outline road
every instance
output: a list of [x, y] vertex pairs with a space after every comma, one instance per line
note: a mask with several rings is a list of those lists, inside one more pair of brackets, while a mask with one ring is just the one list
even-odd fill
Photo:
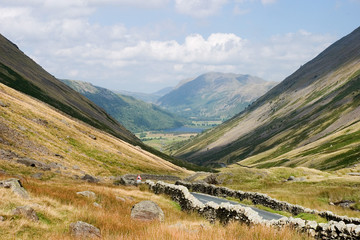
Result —
[[270, 220], [274, 219], [276, 220], [281, 218], [284, 217], [284, 216], [266, 211], [255, 207], [245, 205], [232, 201], [225, 199], [212, 196], [204, 194], [191, 192], [191, 194], [204, 204], [211, 201], [218, 204], [225, 203], [229, 203], [235, 205], [240, 205], [245, 207], [249, 207], [255, 211], [258, 212], [259, 216], [266, 220]]

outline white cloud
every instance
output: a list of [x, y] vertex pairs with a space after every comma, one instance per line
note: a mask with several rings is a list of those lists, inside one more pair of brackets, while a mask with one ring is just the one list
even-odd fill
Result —
[[261, 0], [261, 3], [265, 5], [272, 4], [278, 1], [276, 0]]
[[217, 14], [218, 12], [222, 7], [224, 5], [229, 1], [226, 0], [175, 0], [175, 7], [178, 12], [184, 14], [189, 15], [196, 18], [202, 18]]

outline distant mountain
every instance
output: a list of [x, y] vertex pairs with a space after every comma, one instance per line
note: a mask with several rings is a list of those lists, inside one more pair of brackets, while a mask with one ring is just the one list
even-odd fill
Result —
[[102, 109], [86, 98], [63, 83], [47, 72], [40, 66], [26, 55], [14, 44], [0, 34], [0, 82], [8, 86], [38, 99], [58, 109], [71, 116], [79, 119], [97, 128], [112, 134], [121, 139], [133, 144], [141, 144], [141, 141], [134, 135], [109, 115]]
[[221, 125], [197, 137], [177, 151], [176, 155], [193, 162], [205, 165], [219, 166], [225, 164], [237, 163], [252, 167], [293, 166], [303, 166], [321, 169], [337, 169], [347, 167], [360, 162], [360, 27], [350, 34], [333, 44], [260, 98], [244, 111]]
[[158, 100], [160, 98], [171, 91], [172, 91], [173, 87], [167, 87], [153, 93], [145, 93], [133, 92], [118, 90], [119, 91], [114, 91], [112, 92], [123, 94], [121, 95], [131, 96], [139, 100], [150, 103], [156, 103]]
[[266, 81], [255, 76], [227, 73], [222, 73], [214, 72], [201, 75], [194, 79], [188, 79], [181, 82], [174, 90], [160, 98], [157, 102], [158, 105], [174, 113], [191, 119], [200, 120], [226, 120], [238, 113], [255, 100], [275, 85], [276, 83]]
[[184, 125], [184, 122], [172, 114], [163, 110], [159, 107], [153, 104], [143, 102], [143, 101], [135, 99], [134, 97], [122, 95], [111, 91], [107, 89], [95, 86], [90, 83], [78, 81], [66, 80], [62, 80], [63, 82], [95, 103], [99, 106], [103, 108], [113, 117], [127, 128], [133, 132], [138, 132], [154, 130], [160, 130], [180, 127]]

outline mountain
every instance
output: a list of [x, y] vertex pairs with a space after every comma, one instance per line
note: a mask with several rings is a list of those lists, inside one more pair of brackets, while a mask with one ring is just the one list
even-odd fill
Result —
[[10, 87], [35, 98], [55, 108], [68, 115], [84, 122], [98, 129], [106, 132], [132, 145], [137, 146], [160, 157], [177, 165], [191, 169], [202, 169], [194, 165], [169, 156], [158, 151], [144, 144], [133, 134], [102, 109], [85, 97], [57, 79], [46, 71], [40, 66], [26, 55], [14, 44], [0, 34], [0, 82]]
[[204, 74], [194, 79], [188, 79], [183, 81], [173, 90], [159, 99], [157, 104], [169, 111], [188, 118], [198, 120], [221, 120], [228, 119], [242, 110], [257, 98], [274, 86], [275, 82], [268, 82], [259, 78], [248, 75], [242, 75], [238, 74], [213, 72]]
[[132, 92], [120, 90], [121, 91], [114, 91], [112, 92], [118, 93], [122, 95], [131, 96], [139, 100], [150, 103], [156, 103], [159, 98], [160, 98], [171, 91], [172, 91], [173, 87], [165, 87], [167, 88], [160, 89], [160, 90], [153, 93], [146, 93]]
[[143, 101], [135, 99], [134, 97], [117, 94], [107, 89], [95, 86], [86, 82], [66, 80], [61, 80], [66, 84], [92, 101], [99, 106], [105, 109], [107, 113], [108, 113], [128, 129], [134, 132], [138, 132], [154, 130], [159, 130], [176, 128], [184, 125], [182, 121], [177, 117], [172, 114], [165, 111], [153, 104], [143, 102]]
[[135, 144], [142, 143], [134, 135], [110, 116], [102, 109], [86, 98], [63, 83], [47, 72], [40, 66], [26, 55], [14, 44], [0, 34], [0, 82], [6, 85], [29, 95], [49, 104], [54, 107], [73, 117], [77, 118], [95, 127], [103, 130], [116, 136], [125, 141]]
[[304, 166], [321, 169], [337, 169], [350, 166], [360, 161], [360, 27], [348, 35], [337, 41], [260, 98], [245, 110], [223, 124], [202, 134], [178, 150], [176, 154], [189, 161], [207, 165], [217, 166], [235, 163], [252, 167], [293, 166]]

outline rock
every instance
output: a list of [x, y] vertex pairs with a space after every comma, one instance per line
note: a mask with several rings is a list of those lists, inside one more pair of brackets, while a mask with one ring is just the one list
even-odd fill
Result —
[[3, 181], [0, 181], [0, 187], [9, 188], [16, 194], [21, 197], [25, 199], [30, 199], [30, 197], [28, 193], [24, 188], [21, 183], [19, 179], [13, 178], [9, 179]]
[[3, 221], [5, 221], [5, 218], [2, 216], [0, 216], [0, 222]]
[[332, 203], [337, 206], [340, 206], [344, 208], [349, 208], [357, 202], [350, 200], [342, 200], [340, 201]]
[[347, 175], [354, 176], [360, 176], [360, 173], [358, 172], [349, 172], [351, 173], [347, 173]]
[[116, 196], [116, 200], [118, 200], [123, 202], [127, 201], [123, 198], [118, 196]]
[[36, 174], [32, 174], [31, 177], [37, 179], [41, 179], [43, 177], [43, 173], [34, 173]]
[[78, 192], [75, 194], [80, 195], [85, 196], [85, 197], [94, 199], [96, 198], [96, 194], [94, 192], [90, 191], [81, 191], [83, 192]]
[[26, 158], [20, 158], [17, 160], [17, 164], [18, 163], [25, 165], [29, 167], [35, 167], [45, 171], [48, 171], [52, 169], [48, 166], [48, 165], [41, 162], [37, 161], [33, 159], [28, 158], [24, 157]]
[[86, 174], [80, 179], [85, 180], [92, 183], [96, 183], [100, 181], [100, 180], [88, 174]]
[[164, 214], [162, 210], [155, 202], [151, 201], [141, 201], [133, 206], [131, 210], [131, 218], [136, 219], [148, 221], [155, 220], [164, 221]]
[[93, 206], [98, 208], [102, 208], [102, 206], [96, 202], [95, 203], [94, 201]]
[[87, 135], [94, 140], [98, 139], [95, 137], [97, 136], [95, 136], [91, 134]]
[[79, 166], [75, 165], [72, 167], [74, 170], [80, 170]]
[[59, 154], [58, 154], [53, 155], [62, 159], [65, 157]]
[[0, 101], [0, 106], [3, 107], [9, 107], [9, 104], [3, 103], [5, 102]]
[[12, 211], [12, 214], [15, 215], [21, 215], [33, 221], [37, 221], [39, 220], [38, 216], [37, 216], [35, 211], [32, 207], [28, 206], [20, 206], [18, 207]]
[[69, 229], [71, 235], [77, 238], [81, 238], [85, 239], [92, 238], [101, 238], [101, 235], [100, 230], [92, 225], [85, 222], [79, 221], [70, 224]]
[[136, 185], [136, 180], [134, 179], [126, 178], [125, 176], [121, 176], [120, 179], [115, 180], [113, 183], [115, 185], [123, 185], [127, 186]]
[[287, 180], [287, 181], [291, 181], [295, 180], [295, 177], [294, 176], [290, 176]]

